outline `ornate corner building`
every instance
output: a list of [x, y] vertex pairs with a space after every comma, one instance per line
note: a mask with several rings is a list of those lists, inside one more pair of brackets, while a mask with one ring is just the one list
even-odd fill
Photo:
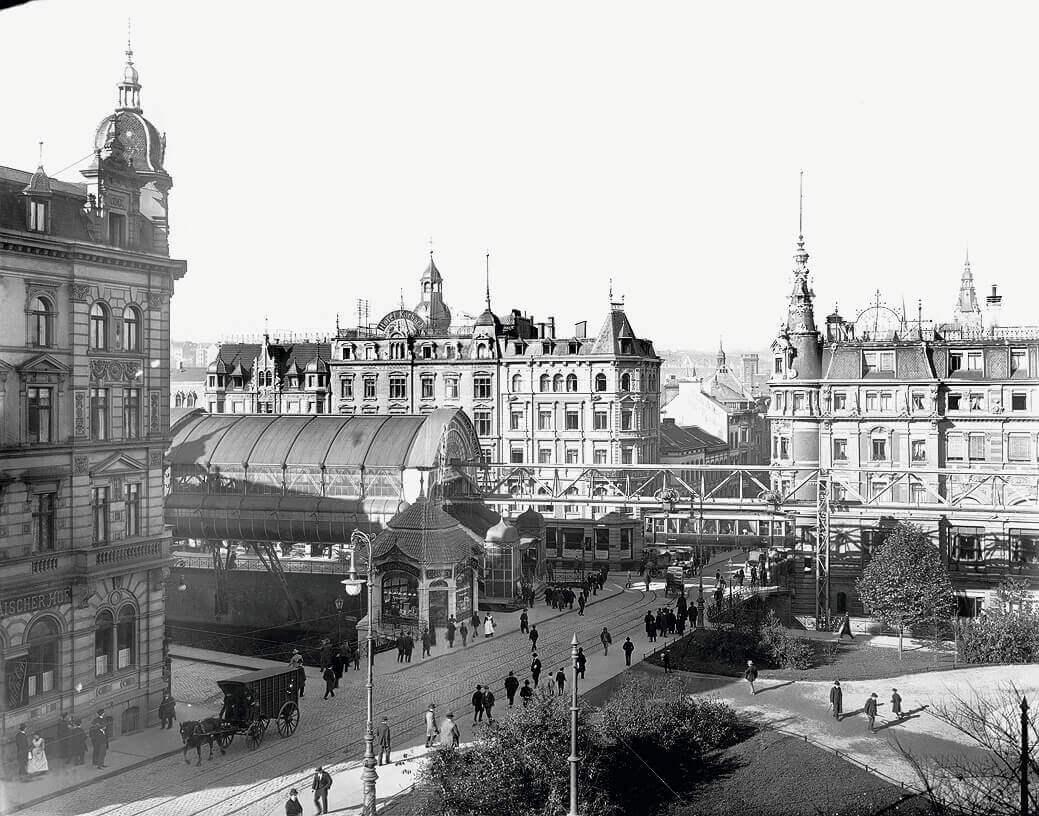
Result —
[[152, 720], [164, 686], [164, 598], [170, 547], [163, 516], [163, 456], [169, 441], [169, 322], [174, 281], [186, 274], [186, 262], [169, 258], [168, 195], [173, 183], [164, 166], [166, 138], [142, 114], [138, 74], [130, 48], [115, 110], [104, 117], [93, 134], [93, 157], [77, 184], [49, 178], [41, 164], [33, 173], [0, 166], [0, 711], [0, 731], [7, 736], [24, 721], [47, 735], [63, 711], [85, 719], [102, 707], [112, 719], [110, 735], [136, 729]]

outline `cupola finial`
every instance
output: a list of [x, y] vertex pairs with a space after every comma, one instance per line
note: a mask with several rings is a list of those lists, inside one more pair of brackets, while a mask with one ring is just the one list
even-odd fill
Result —
[[133, 52], [131, 40], [131, 21], [128, 17], [127, 35], [126, 63], [122, 82], [118, 85], [118, 105], [117, 109], [121, 110], [125, 109], [140, 112], [140, 92], [139, 75], [133, 61]]
[[486, 307], [489, 312], [491, 309], [491, 303], [489, 281], [489, 251], [485, 251], [485, 268], [486, 290]]

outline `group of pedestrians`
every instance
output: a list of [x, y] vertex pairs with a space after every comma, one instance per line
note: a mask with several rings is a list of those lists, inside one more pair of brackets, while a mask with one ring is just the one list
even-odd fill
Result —
[[[350, 663], [354, 664], [355, 670], [359, 670], [359, 650], [356, 643], [351, 644], [333, 645], [330, 640], [324, 639], [319, 651], [320, 671], [321, 676], [325, 683], [325, 693], [323, 699], [335, 696], [335, 692], [344, 673], [348, 671]], [[299, 670], [300, 674], [304, 674], [302, 663], [302, 655], [295, 649], [291, 663], [295, 663]], [[301, 697], [305, 686], [305, 677], [300, 684]]]
[[67, 711], [61, 713], [56, 729], [56, 735], [48, 750], [48, 741], [37, 731], [29, 732], [25, 723], [20, 725], [15, 737], [15, 746], [20, 779], [29, 780], [43, 776], [53, 769], [84, 764], [88, 743], [92, 748], [92, 758], [95, 769], [106, 769], [105, 758], [108, 748], [108, 722], [103, 709], [99, 709], [88, 730], [84, 730], [81, 719], [72, 719]]
[[[843, 720], [843, 691], [839, 680], [835, 679], [829, 693], [830, 706], [833, 717], [839, 722]], [[867, 719], [867, 728], [872, 734], [876, 729], [875, 722], [880, 704], [877, 693], [873, 692], [866, 700], [862, 709]], [[901, 696], [896, 688], [892, 688], [891, 703], [891, 711], [898, 722], [902, 721], [906, 715], [903, 710]]]
[[685, 596], [682, 593], [679, 597], [674, 610], [669, 607], [659, 608], [655, 615], [652, 610], [646, 612], [644, 619], [645, 629], [647, 637], [650, 642], [656, 642], [657, 637], [672, 635], [683, 635], [687, 624], [689, 612]]

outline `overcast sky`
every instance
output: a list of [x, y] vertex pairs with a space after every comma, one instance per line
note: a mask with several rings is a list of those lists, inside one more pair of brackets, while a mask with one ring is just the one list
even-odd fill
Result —
[[[661, 347], [714, 348], [721, 334], [730, 349], [765, 347], [784, 314], [797, 229], [798, 170], [806, 170], [805, 231], [820, 317], [836, 303], [847, 316], [866, 306], [876, 288], [895, 307], [924, 298], [925, 318], [949, 319], [967, 242], [979, 290], [1000, 283], [1007, 323], [1037, 323], [1039, 144], [1035, 4], [875, 3], [614, 3], [610, 2], [144, 3], [43, 0], [0, 13], [0, 71], [5, 78], [0, 164], [32, 170], [42, 138], [45, 168], [52, 174], [88, 156], [95, 125], [114, 108], [129, 14], [145, 115], [168, 135], [172, 251], [189, 265], [173, 301], [173, 337], [198, 339], [271, 327], [333, 328], [337, 311], [352, 326], [358, 297], [370, 300], [373, 320], [404, 301], [413, 307], [431, 236], [451, 309], [476, 313], [482, 308], [484, 252], [490, 250], [493, 308], [556, 316], [561, 330], [584, 318], [597, 330], [607, 310], [608, 280], [623, 295], [635, 330]], [[79, 164], [60, 177], [77, 181]]]

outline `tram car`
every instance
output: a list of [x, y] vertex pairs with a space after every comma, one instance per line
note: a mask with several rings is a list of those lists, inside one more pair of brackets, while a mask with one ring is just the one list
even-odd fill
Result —
[[796, 531], [793, 517], [781, 512], [766, 510], [705, 509], [701, 512], [695, 509], [692, 515], [650, 511], [644, 518], [645, 546], [648, 551], [657, 553], [657, 568], [689, 561], [698, 564], [709, 563], [716, 558], [737, 551], [763, 550], [768, 551], [793, 549], [796, 544]]

